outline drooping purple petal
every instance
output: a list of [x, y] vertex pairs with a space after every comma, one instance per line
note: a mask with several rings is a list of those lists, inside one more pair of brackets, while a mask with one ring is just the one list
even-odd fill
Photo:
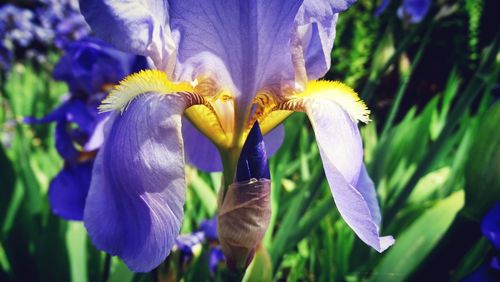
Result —
[[491, 208], [481, 222], [481, 229], [483, 234], [491, 243], [496, 249], [500, 251], [500, 202]]
[[[326, 175], [334, 200], [339, 211], [346, 222], [364, 242], [381, 253], [395, 242], [392, 236], [379, 237], [379, 228], [376, 217], [370, 208], [370, 200], [365, 199], [366, 192], [362, 193], [357, 189], [364, 190], [364, 188], [357, 186], [362, 166], [363, 150], [357, 125], [345, 111], [336, 103], [326, 98], [310, 99], [305, 102], [305, 110], [311, 121], [316, 137]], [[361, 184], [366, 186], [366, 180], [362, 179]]]
[[[185, 147], [185, 157], [187, 163], [196, 167], [201, 170], [208, 172], [215, 172], [222, 171], [222, 163], [219, 152], [214, 144], [205, 136], [196, 129], [187, 119], [183, 119], [182, 133]], [[279, 125], [264, 136], [264, 142], [266, 146], [266, 151], [268, 156], [272, 156], [279, 149], [283, 142], [285, 135], [283, 125]]]
[[265, 135], [264, 136], [264, 141], [266, 149], [267, 155], [270, 156], [274, 155], [279, 149], [283, 143], [285, 136], [285, 130], [283, 124], [280, 124]]
[[93, 164], [92, 160], [84, 163], [72, 164], [67, 163], [55, 178], [51, 181], [48, 194], [51, 208], [54, 214], [68, 220], [82, 220], [84, 211], [85, 200], [90, 186], [91, 175]]
[[107, 41], [117, 48], [123, 51], [150, 57], [158, 69], [166, 70], [169, 75], [171, 73], [167, 69], [167, 60], [175, 61], [175, 49], [170, 34], [168, 10], [169, 2], [158, 0], [132, 1], [110, 0], [105, 1], [99, 0], [80, 0], [80, 9], [86, 20], [96, 35], [100, 38]]
[[95, 246], [113, 255], [120, 256], [132, 271], [142, 272], [149, 271], [161, 263], [171, 251], [180, 228], [183, 215], [183, 205], [185, 197], [185, 185], [183, 150], [181, 131], [181, 115], [185, 107], [184, 101], [177, 94], [165, 95], [151, 93], [137, 97], [123, 114], [114, 113], [107, 127], [106, 140], [95, 161], [91, 185], [85, 207], [84, 222], [90, 237]]
[[72, 138], [67, 129], [68, 123], [64, 120], [56, 122], [55, 133], [55, 145], [58, 152], [61, 156], [64, 159], [71, 162], [75, 162], [79, 155], [78, 151], [74, 146]]
[[377, 194], [375, 188], [375, 186], [368, 173], [364, 164], [361, 169], [359, 177], [356, 185], [354, 186], [363, 197], [367, 203], [370, 210], [371, 215], [374, 221], [377, 225], [381, 225], [381, 214], [380, 209], [377, 198]]
[[292, 52], [296, 71], [297, 79], [302, 80], [314, 80], [324, 76], [330, 67], [330, 56], [334, 41], [336, 32], [336, 23], [339, 13], [350, 7], [356, 0], [335, 0], [331, 1], [327, 0], [320, 1], [314, 0], [305, 0], [297, 14], [295, 20], [295, 28], [292, 43]]
[[183, 119], [182, 133], [184, 142], [185, 154], [186, 161], [187, 163], [196, 167], [201, 170], [208, 172], [213, 172], [222, 171], [222, 163], [219, 152], [215, 145], [186, 119]]

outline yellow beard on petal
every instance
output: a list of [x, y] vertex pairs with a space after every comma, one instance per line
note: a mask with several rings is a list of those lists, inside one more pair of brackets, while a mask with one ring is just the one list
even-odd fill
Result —
[[353, 120], [368, 123], [370, 120], [369, 116], [370, 112], [367, 107], [354, 90], [346, 85], [336, 81], [309, 81], [302, 92], [279, 96], [266, 94], [266, 92], [259, 93], [254, 100], [257, 109], [249, 125], [250, 127], [256, 119], [259, 121], [263, 134], [266, 134], [283, 121], [294, 112], [300, 112], [304, 111], [304, 103], [309, 99], [327, 99], [333, 101], [339, 105], [342, 109], [346, 111]]
[[152, 92], [168, 94], [178, 92], [193, 92], [193, 87], [187, 82], [175, 83], [169, 80], [164, 72], [157, 70], [144, 70], [128, 76], [112, 89], [108, 97], [104, 99], [99, 107], [99, 112], [104, 112], [116, 110], [124, 111], [133, 99], [142, 94]]
[[328, 81], [325, 80], [321, 81], [310, 81], [307, 85], [305, 91], [297, 94], [291, 97], [291, 101], [295, 100], [320, 98], [332, 100], [348, 113], [353, 120], [368, 123], [370, 120], [369, 116], [370, 112], [365, 103], [361, 100], [356, 92], [348, 86], [338, 81]]

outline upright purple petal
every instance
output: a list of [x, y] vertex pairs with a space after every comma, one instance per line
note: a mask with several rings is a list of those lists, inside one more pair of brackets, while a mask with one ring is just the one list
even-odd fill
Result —
[[91, 179], [93, 163], [92, 161], [88, 161], [88, 162], [75, 164], [67, 163], [55, 178], [51, 181], [48, 194], [51, 208], [54, 214], [68, 220], [82, 220], [84, 211], [85, 202], [89, 188]]
[[379, 237], [378, 217], [369, 206], [373, 204], [373, 198], [365, 190], [370, 186], [365, 178], [361, 178], [361, 185], [366, 187], [357, 186], [362, 170], [363, 149], [357, 123], [335, 102], [326, 98], [310, 98], [305, 101], [305, 110], [311, 121], [316, 137], [326, 175], [334, 200], [339, 211], [346, 222], [364, 242], [381, 253], [395, 242], [392, 236]]
[[295, 20], [295, 28], [292, 43], [292, 52], [296, 71], [297, 79], [304, 83], [308, 80], [314, 80], [324, 76], [330, 67], [330, 56], [336, 33], [336, 25], [338, 14], [351, 6], [357, 0], [305, 0], [297, 14]]
[[168, 8], [169, 2], [158, 0], [130, 1], [114, 0], [80, 0], [80, 9], [86, 20], [96, 35], [100, 38], [107, 41], [114, 46], [124, 51], [149, 57], [153, 60], [157, 68], [167, 71], [167, 59], [175, 60], [175, 48], [171, 38], [169, 24]]
[[84, 222], [92, 241], [97, 247], [113, 255], [120, 256], [132, 271], [142, 272], [149, 271], [160, 264], [171, 251], [180, 228], [183, 215], [183, 205], [185, 198], [185, 185], [183, 150], [181, 131], [181, 115], [185, 107], [184, 101], [176, 94], [167, 95], [147, 94], [135, 98], [123, 115], [115, 113], [109, 123], [106, 139], [95, 161], [91, 185], [85, 208]]
[[242, 126], [243, 121], [249, 112], [252, 101], [257, 92], [265, 87], [279, 87], [292, 82], [294, 77], [294, 72], [290, 50], [290, 38], [293, 31], [294, 19], [303, 0], [264, 0], [250, 1], [242, 0], [228, 1], [208, 0], [204, 1], [186, 0], [170, 0], [170, 25], [173, 37], [178, 49], [176, 70], [176, 79], [191, 81], [201, 75], [212, 75], [225, 88], [234, 94], [237, 101], [237, 108], [236, 126]]

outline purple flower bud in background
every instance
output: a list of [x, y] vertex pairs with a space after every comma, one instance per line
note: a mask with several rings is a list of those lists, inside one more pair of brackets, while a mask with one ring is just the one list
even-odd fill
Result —
[[212, 218], [214, 219], [205, 220], [200, 223], [199, 230], [205, 234], [205, 238], [210, 241], [216, 241], [218, 240], [217, 227], [217, 217]]
[[227, 191], [223, 202], [219, 208], [219, 238], [226, 260], [228, 266], [231, 270], [241, 272], [245, 270], [252, 260], [258, 245], [261, 241], [268, 227], [271, 214], [270, 201], [270, 174], [265, 150], [265, 146], [258, 122], [256, 122], [252, 128], [243, 147], [238, 163], [236, 174], [236, 182], [230, 185]]
[[[432, 3], [432, 0], [403, 0], [402, 5], [398, 8], [397, 13], [399, 18], [404, 20], [408, 20], [409, 23], [415, 24], [421, 22], [428, 12], [430, 7]], [[383, 0], [382, 2], [375, 12], [375, 16], [379, 16], [385, 11], [389, 4], [389, 0]]]
[[175, 241], [175, 245], [181, 253], [181, 258], [183, 262], [188, 262], [193, 256], [195, 252], [195, 247], [201, 248], [201, 246], [205, 240], [205, 236], [203, 232], [198, 231], [191, 234], [181, 235], [177, 237]]
[[184, 263], [188, 263], [197, 252], [201, 250], [202, 245], [210, 242], [208, 267], [211, 274], [215, 274], [217, 271], [220, 263], [224, 261], [224, 255], [221, 249], [213, 243], [218, 243], [217, 226], [217, 217], [214, 218], [202, 221], [199, 226], [198, 230], [190, 234], [179, 235], [175, 241], [175, 248], [180, 252], [181, 262]]
[[404, 0], [402, 4], [399, 8], [397, 13], [398, 13], [399, 18], [404, 19], [408, 19], [409, 23], [415, 24], [421, 22], [428, 12], [431, 4], [431, 0]]

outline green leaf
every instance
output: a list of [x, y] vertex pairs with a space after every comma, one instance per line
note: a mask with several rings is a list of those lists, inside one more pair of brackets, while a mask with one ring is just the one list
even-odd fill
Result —
[[444, 199], [437, 202], [436, 205], [427, 211], [414, 222], [409, 228], [396, 238], [396, 244], [388, 250], [381, 262], [376, 268], [373, 275], [373, 281], [404, 281], [407, 276], [419, 265], [445, 232], [464, 203], [464, 195], [463, 191], [459, 191]]
[[68, 251], [70, 265], [71, 275], [71, 282], [84, 282], [88, 281], [87, 272], [87, 265], [86, 242], [86, 231], [81, 222], [68, 222], [69, 227], [66, 233], [66, 244]]

